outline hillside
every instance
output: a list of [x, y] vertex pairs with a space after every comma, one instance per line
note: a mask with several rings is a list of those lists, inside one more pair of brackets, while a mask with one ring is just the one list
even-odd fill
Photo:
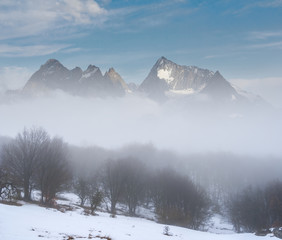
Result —
[[[169, 232], [171, 236], [164, 235], [164, 231], [165, 225], [155, 223], [155, 222], [141, 218], [128, 217], [119, 215], [112, 219], [108, 213], [98, 212], [98, 216], [88, 216], [84, 215], [83, 210], [75, 205], [75, 197], [71, 194], [64, 194], [62, 200], [58, 200], [57, 202], [65, 205], [59, 209], [44, 208], [34, 204], [23, 203], [23, 206], [13, 206], [0, 204], [0, 211], [1, 215], [0, 222], [0, 239], [7, 240], [29, 240], [48, 239], [52, 240], [65, 239], [85, 239], [140, 240], [161, 240], [165, 239], [176, 240], [238, 240], [277, 239], [270, 235], [263, 237], [258, 237], [253, 234], [218, 234], [207, 232], [196, 231], [174, 226], [169, 226]], [[69, 207], [71, 204], [73, 211], [66, 211]], [[65, 199], [71, 197], [72, 202]]]

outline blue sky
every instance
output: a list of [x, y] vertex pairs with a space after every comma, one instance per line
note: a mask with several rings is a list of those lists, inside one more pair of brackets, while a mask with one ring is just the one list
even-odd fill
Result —
[[218, 70], [229, 80], [234, 80], [241, 84], [247, 86], [247, 81], [264, 86], [268, 84], [268, 79], [272, 79], [275, 85], [281, 87], [282, 75], [282, 0], [215, 0], [211, 1], [197, 0], [161, 0], [157, 1], [139, 0], [46, 0], [0, 0], [0, 78], [5, 79], [8, 71], [16, 76], [27, 76], [39, 68], [48, 58], [56, 58], [69, 68], [79, 66], [84, 69], [90, 64], [97, 65], [104, 71], [111, 67], [115, 68], [127, 82], [134, 82], [139, 83], [145, 78], [153, 64], [160, 56], [164, 56], [179, 64], [186, 65], [193, 65], [214, 70]]

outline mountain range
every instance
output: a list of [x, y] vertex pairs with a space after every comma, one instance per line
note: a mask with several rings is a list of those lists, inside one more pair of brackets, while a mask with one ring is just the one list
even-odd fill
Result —
[[161, 56], [156, 62], [143, 82], [138, 86], [133, 83], [127, 84], [119, 74], [111, 67], [104, 75], [97, 66], [91, 65], [84, 71], [78, 67], [70, 70], [65, 67], [57, 60], [51, 59], [41, 66], [39, 70], [35, 72], [27, 82], [21, 92], [26, 95], [39, 95], [46, 92], [58, 89], [74, 95], [82, 96], [101, 97], [105, 97], [109, 96], [116, 97], [120, 97], [126, 94], [131, 94], [136, 93], [143, 94], [153, 99], [160, 101], [164, 101], [168, 99], [178, 97], [187, 98], [191, 98], [199, 96], [205, 96], [212, 100], [216, 101], [232, 103], [237, 102], [256, 102], [261, 101], [261, 97], [250, 94], [231, 85], [218, 71], [214, 72], [210, 70], [204, 69], [194, 66], [185, 66], [179, 65]]
[[93, 96], [97, 97], [110, 96], [122, 96], [129, 89], [127, 85], [118, 73], [112, 68], [111, 68], [103, 75], [100, 69], [93, 65], [89, 65], [85, 71], [78, 67], [70, 70], [63, 66], [59, 61], [54, 59], [49, 59], [45, 64], [40, 67], [40, 69], [33, 74], [24, 87], [22, 91], [25, 94], [34, 94], [36, 95], [46, 91], [54, 90], [59, 89], [64, 91], [75, 95], [86, 96]]

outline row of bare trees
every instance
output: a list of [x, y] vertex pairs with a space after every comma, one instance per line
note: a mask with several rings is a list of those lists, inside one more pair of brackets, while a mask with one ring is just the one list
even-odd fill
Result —
[[282, 227], [282, 182], [277, 181], [270, 183], [264, 187], [259, 188], [249, 187], [245, 189], [240, 193], [233, 196], [230, 200], [228, 206], [230, 219], [233, 224], [236, 231], [239, 232], [253, 232], [258, 231], [262, 229], [267, 229], [271, 227]]
[[208, 215], [209, 203], [206, 194], [187, 177], [169, 169], [162, 170], [151, 169], [143, 162], [138, 161], [134, 158], [126, 158], [104, 161], [97, 165], [84, 165], [83, 159], [78, 160], [74, 166], [68, 158], [69, 150], [61, 139], [56, 137], [51, 138], [45, 130], [41, 128], [26, 129], [2, 147], [0, 157], [0, 194], [9, 193], [9, 196], [22, 197], [26, 201], [32, 200], [32, 191], [36, 189], [41, 192], [41, 202], [47, 205], [51, 205], [57, 193], [63, 190], [71, 189], [79, 196], [81, 207], [87, 203], [91, 210], [91, 215], [103, 202], [106, 209], [114, 216], [117, 212], [117, 206], [126, 206], [129, 216], [136, 216], [138, 207], [152, 207], [162, 223], [179, 225], [195, 229], [199, 228], [204, 222]]
[[74, 180], [74, 188], [75, 192], [80, 198], [82, 207], [96, 193], [101, 193], [109, 211], [112, 215], [116, 215], [118, 203], [127, 207], [127, 214], [131, 216], [136, 216], [138, 207], [150, 207], [154, 210], [158, 217], [160, 222], [168, 224], [173, 224], [196, 229], [200, 228], [205, 222], [209, 216], [209, 201], [207, 196], [203, 190], [193, 184], [189, 178], [178, 173], [170, 169], [157, 170], [153, 170], [149, 168], [143, 163], [133, 158], [125, 158], [127, 159], [109, 160], [102, 164], [94, 174], [87, 174], [83, 170]]
[[45, 130], [41, 128], [33, 128], [31, 129], [24, 129], [22, 133], [20, 133], [8, 143], [3, 145], [1, 151], [1, 164], [0, 166], [2, 174], [5, 175], [6, 187], [12, 186], [23, 192], [23, 198], [26, 202], [31, 200], [31, 194], [33, 189], [37, 189], [41, 191], [41, 201], [45, 204], [49, 204], [63, 185], [69, 180], [70, 176], [69, 165], [67, 159], [67, 151], [65, 143], [59, 138], [51, 138]]

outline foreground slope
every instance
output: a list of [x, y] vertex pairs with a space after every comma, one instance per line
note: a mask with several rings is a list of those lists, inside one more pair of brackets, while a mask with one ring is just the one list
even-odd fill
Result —
[[242, 240], [270, 239], [270, 236], [262, 237], [258, 237], [252, 234], [216, 234], [196, 231], [174, 226], [170, 226], [170, 232], [172, 236], [165, 236], [163, 233], [164, 229], [164, 225], [153, 222], [145, 219], [120, 216], [112, 218], [106, 213], [99, 213], [99, 216], [87, 216], [83, 215], [81, 209], [77, 209], [72, 211], [61, 212], [55, 209], [48, 209], [32, 204], [25, 204], [22, 206], [12, 206], [0, 204], [0, 239], [7, 240], [27, 240], [48, 239], [52, 240], [59, 239], [100, 239], [103, 237], [110, 237], [107, 239], [120, 240], [161, 240], [165, 239], [176, 240]]

